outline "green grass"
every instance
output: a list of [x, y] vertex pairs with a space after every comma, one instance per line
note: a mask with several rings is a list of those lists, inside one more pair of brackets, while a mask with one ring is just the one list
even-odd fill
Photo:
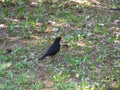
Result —
[[[115, 43], [115, 41], [119, 41], [119, 30], [115, 29], [113, 30], [109, 30], [113, 27], [118, 28], [119, 24], [113, 24], [114, 21], [119, 19], [119, 12], [113, 10], [112, 12], [107, 9], [102, 9], [99, 7], [86, 6], [71, 2], [70, 4], [69, 0], [66, 3], [59, 1], [50, 5], [48, 2], [44, 3], [39, 3], [37, 7], [32, 7], [24, 5], [22, 0], [18, 6], [12, 6], [10, 5], [5, 7], [1, 7], [0, 12], [0, 20], [1, 20], [0, 24], [4, 24], [6, 27], [4, 28], [0, 27], [0, 69], [0, 90], [28, 90], [26, 89], [33, 90], [50, 90], [48, 89], [55, 90], [107, 90], [108, 87], [111, 87], [117, 90], [120, 88], [120, 60], [119, 62], [120, 43]], [[61, 34], [63, 40], [61, 43], [61, 51], [53, 58], [47, 58], [39, 63], [37, 62], [37, 58], [43, 55], [48, 46], [52, 43], [55, 37], [59, 36]], [[12, 48], [12, 52], [5, 54], [7, 48]], [[104, 2], [100, 5], [107, 6], [107, 2]], [[59, 28], [57, 32], [51, 30], [55, 28]], [[66, 42], [68, 47], [64, 46], [64, 41]], [[46, 32], [46, 31], [50, 26], [50, 31]], [[8, 39], [2, 39], [1, 37], [5, 37]], [[36, 26], [39, 22], [40, 26]], [[117, 7], [117, 4], [112, 5]], [[88, 17], [92, 17], [91, 18], [87, 20]], [[14, 21], [15, 18], [18, 21]], [[77, 12], [80, 10], [82, 12]], [[48, 22], [54, 23], [52, 24]]]

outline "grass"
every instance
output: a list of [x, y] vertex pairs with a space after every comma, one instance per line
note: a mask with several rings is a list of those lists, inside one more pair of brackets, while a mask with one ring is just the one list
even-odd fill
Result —
[[[120, 37], [119, 38], [120, 31], [116, 28], [119, 28], [119, 11], [115, 10], [109, 10], [104, 8], [107, 4], [109, 9], [109, 4], [105, 2], [101, 3], [101, 7], [97, 6], [98, 7], [92, 7], [93, 3], [81, 5], [77, 3], [73, 2], [65, 1], [63, 2], [59, 1], [50, 5], [49, 2], [43, 3], [38, 4], [38, 7], [32, 7], [28, 6], [21, 1], [18, 6], [13, 6], [8, 2], [11, 5], [2, 7], [2, 4], [0, 3], [0, 18], [1, 22], [0, 23], [0, 90], [60, 90], [109, 90], [109, 88], [113, 88], [113, 90], [119, 90], [120, 86], [120, 70], [119, 72], [120, 66], [120, 57], [119, 53], [120, 41], [119, 43]], [[63, 40], [61, 43], [61, 49], [59, 53], [53, 58], [47, 58], [39, 63], [37, 62], [37, 58], [43, 55], [48, 47], [53, 41], [55, 37], [59, 36], [60, 34]], [[117, 3], [119, 2], [119, 0], [115, 4], [111, 3], [110, 7], [114, 6], [118, 7]], [[9, 48], [13, 51], [11, 53], [7, 52]], [[57, 28], [57, 31], [52, 30]], [[104, 9], [101, 9], [103, 7]]]

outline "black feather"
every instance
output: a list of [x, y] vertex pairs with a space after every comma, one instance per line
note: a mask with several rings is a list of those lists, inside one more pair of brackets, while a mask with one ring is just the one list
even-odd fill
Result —
[[59, 52], [60, 48], [60, 43], [61, 37], [57, 37], [54, 42], [50, 47], [45, 54], [46, 55], [44, 55], [40, 58], [38, 58], [38, 60], [42, 60], [46, 57], [49, 56], [53, 56], [57, 54]]
[[41, 57], [37, 59], [39, 60], [43, 60], [46, 56], [46, 54]]

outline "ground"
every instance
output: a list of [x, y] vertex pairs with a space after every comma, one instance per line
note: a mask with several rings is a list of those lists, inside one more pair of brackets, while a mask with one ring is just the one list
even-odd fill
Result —
[[[62, 0], [61, 1], [51, 2], [46, 2], [40, 3], [36, 6], [31, 6], [26, 4], [22, 4], [15, 5], [7, 3], [1, 3], [0, 6], [0, 89], [3, 90], [119, 90], [120, 88], [120, 9], [119, 5], [120, 1], [118, 0], [114, 1], [114, 0], [105, 1], [99, 0], [91, 0], [95, 2], [86, 1], [82, 2], [78, 0], [70, 0], [66, 1]], [[48, 57], [44, 60], [38, 63], [38, 57], [41, 57], [52, 43], [57, 36], [61, 36], [62, 38], [61, 45], [61, 49], [59, 53], [54, 57]]]

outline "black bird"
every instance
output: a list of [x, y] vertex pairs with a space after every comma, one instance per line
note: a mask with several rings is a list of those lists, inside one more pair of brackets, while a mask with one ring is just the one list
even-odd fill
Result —
[[58, 51], [59, 53], [60, 47], [60, 43], [61, 37], [57, 37], [54, 41], [54, 42], [47, 51], [42, 57], [38, 58], [38, 60], [42, 60], [47, 56], [53, 56], [57, 54]]

